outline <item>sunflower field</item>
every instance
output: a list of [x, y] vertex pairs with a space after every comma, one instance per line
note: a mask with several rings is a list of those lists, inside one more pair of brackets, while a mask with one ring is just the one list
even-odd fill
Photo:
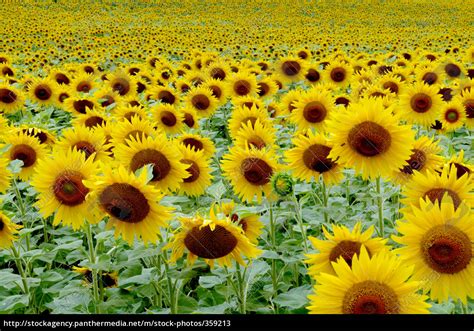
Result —
[[0, 313], [9, 314], [408, 314], [474, 314], [474, 151], [472, 146], [474, 122], [474, 1], [393, 1], [241, 0], [85, 1], [2, 1], [0, 7]]

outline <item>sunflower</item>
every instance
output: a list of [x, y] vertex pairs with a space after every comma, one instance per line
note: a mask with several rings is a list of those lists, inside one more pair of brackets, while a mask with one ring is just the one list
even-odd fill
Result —
[[310, 129], [316, 129], [320, 132], [325, 131], [326, 123], [330, 120], [331, 115], [335, 108], [334, 101], [329, 92], [318, 90], [320, 89], [313, 89], [304, 93], [294, 105], [295, 109], [290, 113], [289, 120], [297, 125], [300, 131], [304, 131]]
[[81, 228], [85, 220], [92, 221], [91, 212], [94, 206], [90, 201], [86, 201], [85, 197], [89, 191], [84, 185], [83, 181], [91, 178], [97, 171], [97, 167], [92, 158], [85, 158], [85, 155], [76, 149], [64, 151], [60, 149], [54, 149], [51, 157], [39, 161], [31, 184], [39, 194], [38, 200], [36, 204], [41, 214], [46, 218], [55, 213], [53, 225], [63, 224], [77, 230]]
[[440, 110], [440, 117], [439, 119], [445, 132], [449, 132], [454, 131], [458, 129], [463, 126], [464, 122], [466, 119], [466, 114], [462, 102], [458, 99], [452, 100], [451, 102], [444, 103]]
[[115, 147], [119, 144], [126, 143], [127, 139], [134, 137], [138, 139], [142, 139], [143, 137], [152, 136], [152, 137], [157, 133], [154, 127], [154, 123], [153, 123], [146, 119], [141, 119], [137, 116], [133, 116], [130, 121], [122, 121], [118, 123], [112, 130], [111, 134], [112, 138], [112, 143]]
[[265, 126], [265, 125], [261, 123], [258, 118], [253, 125], [251, 121], [247, 121], [247, 123], [243, 123], [241, 127], [237, 132], [234, 138], [236, 147], [246, 148], [244, 146], [252, 147], [252, 146], [258, 149], [263, 149], [272, 148], [276, 140], [276, 130], [270, 125]]
[[471, 90], [465, 93], [463, 93], [462, 98], [462, 104], [463, 104], [466, 117], [466, 126], [471, 129], [473, 129], [474, 127], [474, 89], [471, 89]]
[[208, 117], [212, 115], [215, 111], [218, 105], [218, 101], [213, 95], [212, 91], [209, 87], [203, 86], [193, 88], [187, 93], [185, 101], [187, 107], [194, 109], [200, 118], [204, 117]]
[[226, 84], [222, 81], [217, 79], [214, 79], [210, 78], [212, 79], [208, 79], [203, 83], [202, 87], [205, 88], [209, 88], [212, 92], [212, 96], [214, 96], [217, 100], [219, 105], [220, 105], [224, 104], [227, 100], [226, 88]]
[[137, 92], [137, 88], [135, 80], [125, 73], [126, 72], [119, 71], [115, 73], [107, 75], [108, 84], [112, 90], [118, 93], [121, 97], [128, 96], [134, 96]]
[[339, 111], [328, 124], [328, 131], [332, 133], [329, 141], [333, 146], [329, 155], [330, 159], [354, 168], [364, 178], [374, 178], [380, 176], [389, 177], [396, 171], [404, 166], [405, 161], [409, 159], [414, 141], [414, 134], [408, 125], [398, 125], [398, 119], [391, 114], [391, 109], [385, 109], [381, 101], [376, 99], [370, 99], [355, 103], [351, 103], [347, 110]]
[[285, 152], [286, 162], [289, 163], [287, 167], [292, 170], [294, 176], [299, 179], [309, 182], [313, 179], [318, 180], [321, 174], [325, 184], [331, 185], [340, 182], [344, 176], [342, 172], [343, 167], [336, 162], [330, 159], [328, 156], [332, 149], [331, 145], [323, 135], [315, 134], [310, 130], [305, 134], [298, 134], [292, 141], [294, 147]]
[[132, 117], [136, 116], [143, 120], [147, 119], [147, 112], [145, 108], [140, 106], [133, 106], [129, 104], [121, 104], [114, 108], [113, 113], [114, 117], [119, 121], [124, 120], [131, 121]]
[[29, 95], [29, 99], [34, 102], [41, 105], [50, 105], [55, 103], [57, 99], [57, 88], [54, 81], [48, 78], [42, 79], [34, 78], [30, 84], [28, 89]]
[[264, 77], [266, 78], [259, 79], [257, 83], [258, 91], [259, 89], [258, 96], [263, 99], [271, 98], [278, 90], [278, 86], [275, 82], [271, 77]]
[[97, 127], [104, 126], [109, 119], [108, 115], [106, 113], [92, 109], [92, 110], [87, 108], [85, 114], [78, 114], [72, 122], [73, 126], [83, 126], [93, 130]]
[[251, 108], [254, 106], [257, 108], [261, 109], [265, 107], [264, 101], [254, 96], [245, 96], [243, 97], [233, 97], [231, 101], [234, 106], [234, 110], [235, 108], [244, 107]]
[[86, 114], [87, 109], [92, 110], [98, 107], [97, 101], [93, 97], [77, 93], [69, 95], [69, 97], [64, 100], [64, 110], [73, 114]]
[[419, 64], [415, 70], [416, 81], [429, 85], [437, 85], [441, 84], [444, 80], [445, 76], [442, 70], [436, 66], [430, 63], [426, 64], [428, 65]]
[[412, 180], [402, 189], [402, 193], [405, 197], [401, 201], [406, 207], [419, 207], [420, 198], [429, 198], [434, 204], [436, 201], [440, 202], [444, 196], [448, 195], [452, 200], [456, 209], [464, 203], [470, 206], [474, 206], [474, 192], [473, 194], [474, 184], [467, 176], [457, 177], [457, 171], [456, 167], [444, 167], [441, 174], [429, 171], [425, 173], [415, 173]]
[[72, 79], [70, 74], [65, 70], [58, 69], [54, 69], [49, 72], [48, 77], [60, 85], [70, 85]]
[[122, 164], [127, 167], [130, 171], [134, 172], [148, 164], [152, 164], [153, 168], [153, 176], [150, 183], [164, 192], [168, 191], [176, 191], [185, 178], [189, 176], [186, 165], [180, 162], [181, 158], [181, 154], [177, 147], [166, 139], [166, 136], [159, 136], [155, 138], [149, 136], [143, 139], [138, 139], [132, 136], [128, 141], [128, 145], [120, 144], [115, 147], [114, 152], [115, 159]]
[[432, 299], [441, 302], [446, 302], [450, 296], [455, 300], [460, 299], [465, 305], [468, 297], [474, 298], [474, 284], [471, 279], [474, 272], [474, 224], [472, 220], [473, 212], [455, 208], [450, 198], [442, 200], [440, 204], [434, 204], [430, 201], [420, 199], [420, 207], [415, 207], [409, 212], [404, 214], [404, 219], [397, 222], [397, 230], [400, 236], [392, 236], [393, 240], [404, 246], [396, 250], [405, 263], [415, 266], [413, 277], [415, 281], [420, 281], [425, 293], [429, 291]]
[[401, 81], [400, 77], [396, 76], [392, 74], [388, 74], [383, 76], [378, 80], [376, 84], [380, 87], [385, 90], [387, 90], [395, 95], [399, 95], [404, 93], [405, 88], [405, 84]]
[[305, 76], [306, 72], [307, 66], [305, 61], [298, 57], [292, 56], [284, 57], [278, 60], [275, 64], [275, 71], [277, 76], [281, 81], [286, 82], [297, 82], [303, 80]]
[[214, 267], [215, 262], [222, 266], [231, 266], [233, 259], [242, 265], [246, 265], [243, 259], [243, 255], [249, 259], [256, 258], [262, 251], [254, 246], [244, 234], [243, 229], [228, 218], [223, 219], [219, 219], [211, 212], [211, 219], [205, 219], [199, 216], [192, 218], [180, 218], [181, 226], [173, 236], [171, 240], [163, 249], [172, 249], [170, 262], [174, 263], [183, 256], [185, 250], [188, 252], [187, 259], [189, 265], [193, 265], [197, 258], [202, 258], [209, 266]]
[[152, 98], [158, 101], [159, 101], [163, 104], [175, 105], [179, 103], [179, 98], [176, 92], [173, 88], [169, 87], [161, 86], [157, 86], [150, 91]]
[[[118, 283], [118, 272], [101, 272], [100, 275], [99, 280], [101, 288], [110, 288], [117, 287]], [[85, 283], [88, 286], [93, 283], [93, 275], [91, 269], [85, 267], [81, 267], [73, 266], [72, 271], [77, 273], [83, 275]]]
[[25, 98], [23, 94], [20, 90], [10, 85], [0, 82], [0, 112], [7, 113], [12, 113], [21, 108], [24, 104]]
[[188, 148], [190, 148], [196, 151], [200, 151], [203, 150], [203, 154], [205, 158], [211, 158], [214, 154], [216, 149], [214, 144], [211, 139], [197, 134], [188, 133], [184, 133], [175, 138], [178, 143], [183, 145]]
[[296, 105], [295, 105], [301, 98], [304, 92], [299, 90], [290, 90], [282, 97], [280, 101], [281, 103], [281, 107], [284, 113], [286, 114], [290, 114], [296, 109]]
[[418, 82], [411, 86], [408, 86], [406, 92], [400, 96], [399, 106], [399, 110], [401, 117], [410, 123], [423, 125], [424, 126], [428, 126], [435, 122], [438, 117], [439, 111], [442, 104], [441, 96], [438, 93], [437, 87], [432, 85], [428, 85]]
[[414, 267], [405, 265], [402, 261], [391, 252], [383, 251], [371, 257], [363, 245], [359, 255], [353, 257], [351, 266], [342, 258], [332, 264], [336, 275], [323, 273], [316, 277], [317, 283], [314, 287], [315, 293], [308, 296], [310, 304], [307, 308], [311, 314], [428, 314], [430, 305], [425, 302], [429, 297], [417, 293], [420, 283], [410, 279]]
[[94, 93], [94, 103], [99, 105], [104, 108], [110, 108], [119, 103], [123, 99], [117, 92], [112, 90], [108, 87], [105, 87], [101, 89]]
[[319, 69], [319, 65], [315, 64], [309, 64], [304, 77], [305, 77], [305, 82], [309, 83], [310, 85], [314, 85], [320, 83], [322, 80], [322, 75], [320, 70]]
[[257, 119], [266, 127], [271, 126], [268, 113], [264, 108], [259, 108], [254, 105], [250, 108], [245, 106], [239, 107], [234, 109], [230, 118], [228, 121], [228, 126], [231, 137], [235, 137], [244, 124], [248, 124], [249, 122], [253, 125], [256, 123]]
[[261, 202], [263, 194], [268, 198], [272, 192], [270, 180], [272, 175], [278, 171], [279, 167], [276, 161], [276, 156], [272, 150], [261, 150], [251, 147], [245, 146], [245, 148], [234, 147], [230, 149], [228, 154], [224, 155], [223, 159], [221, 163], [224, 176], [230, 181], [234, 191], [241, 199], [250, 203], [256, 195], [258, 203]]
[[218, 211], [222, 213], [227, 217], [234, 223], [242, 227], [245, 235], [251, 243], [256, 244], [258, 243], [258, 237], [261, 235], [264, 224], [259, 220], [259, 216], [255, 214], [242, 213], [238, 213], [235, 203], [232, 201], [230, 202], [223, 202], [218, 206]]
[[444, 167], [450, 168], [454, 167], [456, 170], [456, 176], [458, 179], [467, 174], [467, 176], [471, 177], [473, 176], [471, 176], [474, 171], [474, 170], [473, 166], [465, 161], [464, 160], [464, 150], [460, 150], [459, 154], [457, 155], [453, 155], [444, 165]]
[[224, 81], [227, 79], [231, 72], [231, 70], [229, 66], [225, 61], [219, 60], [211, 63], [206, 69], [208, 75], [212, 78], [216, 80], [219, 80]]
[[143, 169], [139, 176], [137, 176], [127, 170], [124, 166], [112, 167], [109, 165], [101, 164], [102, 175], [97, 175], [94, 179], [82, 181], [90, 191], [85, 200], [97, 204], [99, 208], [94, 209], [97, 219], [101, 219], [104, 216], [108, 216], [107, 228], [115, 227], [115, 239], [120, 236], [131, 245], [136, 237], [141, 239], [145, 244], [150, 243], [156, 243], [159, 238], [160, 227], [164, 227], [168, 226], [168, 222], [171, 218], [171, 208], [163, 206], [159, 204], [164, 195], [160, 190], [147, 183], [147, 168]]
[[110, 159], [105, 144], [105, 138], [100, 130], [93, 131], [86, 127], [79, 126], [67, 129], [62, 132], [62, 138], [56, 143], [55, 147], [64, 152], [72, 149], [76, 149], [84, 153], [85, 157], [88, 158], [92, 156], [95, 161], [106, 161]]
[[[4, 156], [0, 156], [0, 193], [4, 193], [10, 186], [11, 174], [10, 170], [8, 168], [9, 163], [9, 159]], [[4, 147], [2, 146], [0, 145], [0, 147]]]
[[181, 111], [183, 115], [182, 121], [188, 128], [192, 129], [196, 129], [199, 125], [197, 111], [190, 107], [186, 107], [185, 105], [185, 107], [181, 109]]
[[0, 247], [3, 248], [8, 248], [12, 246], [14, 241], [17, 239], [18, 230], [22, 228], [22, 226], [14, 223], [4, 214], [0, 211]]
[[252, 74], [246, 71], [240, 71], [237, 73], [235, 73], [230, 76], [227, 82], [227, 89], [226, 93], [232, 97], [255, 96], [259, 92], [256, 77]]
[[367, 249], [370, 257], [384, 250], [389, 249], [386, 245], [388, 239], [378, 238], [372, 238], [374, 230], [374, 226], [370, 226], [367, 230], [363, 232], [361, 223], [357, 222], [351, 232], [347, 227], [340, 225], [332, 225], [332, 229], [333, 235], [329, 233], [323, 224], [322, 228], [325, 238], [324, 240], [318, 239], [314, 237], [309, 237], [314, 247], [318, 252], [314, 254], [306, 254], [308, 259], [304, 262], [309, 264], [308, 274], [314, 277], [321, 273], [336, 274], [332, 264], [340, 258], [344, 259], [349, 266], [352, 266], [352, 261], [354, 257], [359, 256], [362, 245]]
[[176, 109], [173, 105], [163, 104], [162, 105], [158, 105], [152, 108], [151, 111], [154, 120], [157, 124], [158, 129], [168, 134], [175, 134], [180, 133], [183, 129], [183, 123], [184, 117], [183, 113]]
[[94, 76], [91, 74], [83, 73], [78, 75], [72, 80], [70, 84], [72, 89], [74, 89], [75, 92], [80, 93], [88, 93], [92, 90], [95, 89], [97, 84], [95, 83]]
[[337, 61], [332, 63], [325, 67], [323, 74], [324, 78], [324, 81], [332, 83], [339, 87], [344, 87], [350, 82], [353, 71], [352, 67], [348, 63]]
[[191, 196], [199, 196], [205, 193], [205, 189], [211, 184], [212, 177], [209, 163], [209, 159], [205, 158], [204, 150], [196, 150], [190, 146], [186, 146], [179, 144], [179, 149], [182, 155], [180, 162], [186, 166], [186, 170], [188, 174], [180, 185], [179, 193]]
[[23, 163], [22, 168], [18, 176], [24, 181], [28, 180], [34, 172], [39, 160], [44, 158], [47, 154], [46, 147], [42, 144], [34, 137], [22, 132], [18, 132], [18, 134], [5, 137], [5, 142], [11, 145], [8, 152], [8, 157], [10, 161], [15, 160], [21, 160]]

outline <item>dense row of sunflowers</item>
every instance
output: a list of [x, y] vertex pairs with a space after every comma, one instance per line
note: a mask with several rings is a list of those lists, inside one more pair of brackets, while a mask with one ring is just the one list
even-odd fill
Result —
[[[311, 313], [429, 313], [432, 304], [457, 301], [465, 313], [474, 297], [474, 227], [473, 220], [474, 188], [471, 141], [471, 131], [474, 126], [474, 47], [450, 48], [439, 53], [417, 49], [369, 54], [334, 51], [323, 56], [307, 46], [270, 59], [251, 59], [221, 56], [218, 52], [191, 51], [184, 60], [155, 55], [137, 62], [105, 68], [93, 61], [58, 65], [34, 74], [19, 70], [21, 60], [7, 52], [0, 55], [0, 120], [2, 145], [0, 192], [14, 195], [13, 202], [0, 213], [0, 246], [11, 252], [5, 263], [13, 262], [22, 282], [19, 288], [31, 297], [28, 278], [32, 268], [22, 257], [30, 248], [30, 235], [34, 230], [25, 217], [26, 196], [33, 196], [35, 210], [41, 214], [44, 232], [41, 241], [48, 242], [47, 227], [68, 227], [85, 235], [89, 263], [71, 268], [83, 276], [93, 295], [95, 312], [100, 312], [100, 301], [104, 299], [103, 287], [116, 286], [120, 279], [120, 268], [97, 269], [99, 244], [93, 233], [103, 224], [114, 232], [116, 245], [131, 248], [143, 244], [152, 248], [166, 269], [175, 264], [183, 272], [201, 261], [212, 267], [237, 274], [233, 287], [242, 313], [247, 310], [244, 282], [246, 269], [259, 259], [270, 259], [273, 296], [266, 299], [273, 301], [280, 291], [277, 261], [270, 254], [277, 249], [279, 233], [287, 230], [274, 213], [274, 207], [287, 203], [295, 212], [284, 223], [295, 228], [304, 257], [302, 277], [313, 286], [306, 309]], [[328, 204], [333, 191], [346, 187], [343, 196], [350, 200], [348, 179], [375, 186], [374, 220], [359, 219], [352, 227], [342, 221], [335, 225]], [[394, 223], [384, 213], [384, 187], [401, 188]], [[319, 209], [320, 226], [316, 229], [301, 212], [303, 204]], [[168, 305], [173, 313], [179, 311], [173, 284], [169, 284]], [[193, 204], [191, 210], [185, 210], [171, 198], [184, 197]], [[314, 203], [302, 200], [301, 187], [310, 188]], [[221, 194], [210, 195], [209, 186], [221, 182]], [[208, 201], [204, 209], [199, 201]]]

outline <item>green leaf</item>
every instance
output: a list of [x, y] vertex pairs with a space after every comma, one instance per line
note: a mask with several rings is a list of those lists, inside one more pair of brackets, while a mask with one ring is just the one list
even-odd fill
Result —
[[13, 295], [8, 297], [1, 301], [0, 302], [0, 313], [6, 313], [15, 311], [18, 309], [23, 308], [28, 306], [29, 300], [29, 296], [25, 294], [21, 295]]
[[226, 191], [226, 188], [221, 179], [220, 181], [210, 186], [207, 190], [208, 193], [218, 202]]
[[127, 278], [124, 278], [120, 277], [119, 280], [119, 287], [123, 287], [127, 285], [134, 284], [147, 284], [151, 282], [151, 273], [154, 268], [143, 268], [141, 274]]
[[225, 279], [222, 278], [217, 276], [200, 276], [199, 279], [199, 285], [204, 288], [211, 288], [217, 285], [224, 283]]
[[14, 174], [17, 174], [21, 172], [24, 162], [18, 159], [15, 159], [10, 162], [7, 168]]
[[288, 292], [279, 294], [273, 301], [282, 307], [286, 307], [292, 309], [297, 309], [306, 306], [309, 301], [307, 297], [312, 291], [310, 285], [305, 285], [289, 290]]
[[135, 172], [135, 176], [138, 177], [140, 176], [143, 171], [146, 171], [146, 181], [147, 183], [151, 181], [153, 178], [153, 170], [154, 164], [147, 164], [142, 167], [136, 170]]

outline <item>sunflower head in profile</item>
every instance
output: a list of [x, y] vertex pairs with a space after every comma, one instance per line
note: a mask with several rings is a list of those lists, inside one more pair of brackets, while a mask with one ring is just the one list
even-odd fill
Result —
[[304, 93], [305, 92], [300, 90], [296, 89], [295, 90], [291, 90], [286, 93], [280, 100], [281, 108], [283, 113], [286, 114], [291, 114], [296, 108], [296, 103], [300, 100]]
[[254, 105], [250, 108], [245, 105], [234, 109], [228, 122], [228, 126], [231, 137], [236, 137], [238, 131], [242, 128], [244, 124], [250, 124], [254, 126], [257, 120], [266, 127], [271, 126], [270, 118], [268, 113], [265, 108], [260, 108]]
[[87, 108], [85, 114], [77, 114], [72, 122], [73, 126], [82, 126], [92, 130], [94, 130], [98, 127], [102, 127], [106, 125], [109, 119], [109, 115], [107, 113], [93, 109], [92, 110]]
[[257, 80], [255, 75], [245, 70], [243, 70], [236, 73], [232, 74], [229, 78], [227, 82], [227, 87], [226, 94], [232, 97], [256, 96], [259, 91], [258, 89]]
[[314, 294], [309, 295], [310, 304], [307, 308], [311, 314], [428, 314], [430, 306], [426, 301], [429, 297], [417, 293], [421, 282], [410, 279], [414, 267], [405, 265], [394, 253], [385, 250], [371, 256], [365, 246], [361, 246], [359, 255], [353, 257], [351, 267], [342, 257], [332, 264], [335, 274], [322, 273], [316, 277], [317, 283], [314, 287]]
[[276, 139], [276, 131], [273, 126], [269, 125], [265, 125], [258, 119], [253, 123], [249, 121], [246, 124], [242, 124], [242, 126], [237, 132], [234, 138], [234, 142], [237, 147], [245, 148], [245, 146], [252, 147], [252, 146], [258, 149], [271, 149], [275, 143]]
[[230, 149], [229, 153], [224, 156], [221, 163], [224, 175], [231, 183], [234, 191], [242, 200], [251, 203], [256, 195], [258, 203], [260, 203], [264, 194], [268, 198], [272, 198], [271, 176], [280, 168], [276, 161], [278, 159], [272, 149], [264, 149], [250, 148], [247, 146], [244, 148], [234, 147]]
[[442, 104], [442, 100], [435, 85], [427, 85], [421, 82], [418, 82], [410, 86], [407, 86], [406, 91], [400, 97], [398, 111], [403, 119], [410, 123], [428, 126], [435, 122], [439, 115], [440, 108]]
[[386, 245], [388, 239], [378, 238], [373, 238], [374, 227], [370, 226], [366, 231], [362, 231], [362, 223], [357, 222], [351, 232], [347, 227], [340, 225], [332, 225], [332, 235], [323, 225], [322, 229], [326, 239], [320, 239], [313, 237], [309, 237], [314, 247], [318, 252], [313, 254], [307, 254], [307, 259], [305, 262], [309, 265], [308, 272], [310, 276], [315, 276], [321, 273], [335, 274], [335, 270], [332, 264], [340, 258], [344, 259], [347, 264], [351, 267], [353, 258], [359, 255], [363, 245], [370, 257], [377, 253], [389, 249]]
[[99, 130], [94, 131], [84, 126], [78, 126], [67, 129], [62, 132], [62, 136], [55, 146], [64, 152], [72, 149], [76, 149], [84, 154], [86, 158], [92, 157], [94, 161], [105, 161], [109, 160], [109, 154], [105, 142], [105, 136], [103, 135], [103, 131]]
[[188, 264], [193, 264], [197, 258], [202, 258], [209, 265], [213, 267], [216, 262], [222, 266], [231, 266], [234, 260], [240, 264], [245, 265], [244, 257], [249, 259], [256, 258], [261, 252], [245, 235], [243, 228], [234, 222], [229, 218], [219, 218], [213, 213], [211, 208], [211, 214], [209, 218], [205, 219], [199, 216], [192, 218], [180, 218], [181, 225], [165, 248], [173, 250], [169, 261], [173, 263], [183, 256], [186, 250]]
[[150, 93], [153, 99], [158, 101], [163, 104], [175, 105], [179, 103], [179, 96], [175, 89], [171, 87], [161, 86], [157, 86], [151, 90]]
[[433, 203], [428, 199], [420, 199], [419, 207], [413, 207], [411, 211], [404, 214], [404, 218], [396, 223], [399, 236], [393, 236], [392, 239], [403, 246], [396, 251], [407, 265], [415, 265], [413, 279], [421, 282], [425, 293], [429, 291], [432, 299], [441, 302], [447, 302], [450, 296], [455, 300], [460, 299], [465, 305], [468, 297], [474, 297], [474, 284], [471, 279], [474, 271], [474, 224], [472, 220], [472, 210], [459, 208], [455, 210], [451, 197], [447, 196], [439, 203]]
[[421, 63], [416, 67], [415, 72], [416, 80], [423, 83], [427, 85], [437, 85], [441, 84], [444, 80], [445, 76], [442, 70], [437, 66], [430, 63], [425, 64]]
[[278, 90], [278, 86], [275, 82], [271, 77], [264, 77], [266, 78], [259, 79], [257, 83], [258, 89], [259, 90], [258, 95], [261, 99], [268, 99], [273, 97], [274, 95]]
[[343, 61], [333, 61], [324, 68], [323, 77], [324, 75], [324, 81], [332, 83], [339, 87], [343, 87], [347, 85], [350, 81], [353, 73], [353, 69], [350, 64]]
[[204, 157], [209, 159], [214, 156], [216, 148], [213, 142], [210, 138], [205, 137], [198, 134], [188, 133], [184, 133], [175, 138], [177, 143], [181, 144], [188, 148], [192, 149], [196, 151], [203, 151]]
[[23, 92], [15, 87], [4, 83], [0, 81], [0, 112], [5, 113], [12, 113], [19, 109], [23, 106], [25, 99]]
[[332, 150], [332, 146], [327, 140], [325, 136], [308, 131], [306, 134], [299, 134], [292, 140], [294, 147], [285, 152], [285, 158], [288, 163], [288, 167], [296, 178], [309, 182], [313, 179], [318, 180], [321, 174], [324, 183], [330, 185], [339, 183], [344, 177], [342, 171], [343, 167], [338, 163], [329, 158], [329, 154]]
[[130, 121], [126, 120], [121, 121], [116, 124], [112, 129], [111, 135], [112, 137], [112, 145], [115, 146], [123, 143], [127, 144], [127, 140], [133, 137], [137, 139], [142, 139], [149, 136], [154, 136], [157, 132], [155, 129], [155, 123], [148, 120], [147, 118], [143, 119], [137, 116], [133, 116]]
[[207, 79], [203, 84], [202, 87], [205, 88], [209, 88], [212, 92], [212, 96], [214, 96], [218, 102], [219, 106], [220, 105], [224, 104], [227, 100], [227, 93], [226, 86], [225, 82], [222, 81], [217, 79], [211, 79]]
[[199, 196], [205, 193], [206, 188], [211, 184], [212, 177], [209, 159], [205, 157], [205, 150], [197, 150], [190, 146], [186, 146], [179, 143], [178, 147], [181, 154], [181, 158], [180, 162], [186, 166], [187, 174], [180, 185], [179, 193], [191, 196]]
[[255, 214], [248, 213], [242, 212], [238, 212], [237, 208], [238, 209], [233, 201], [229, 202], [223, 202], [218, 206], [217, 210], [223, 214], [228, 218], [235, 224], [239, 225], [243, 230], [245, 235], [251, 243], [257, 244], [259, 235], [261, 235], [264, 224], [259, 220], [259, 216]]
[[429, 171], [434, 171], [441, 167], [443, 158], [439, 154], [442, 149], [438, 146], [438, 142], [424, 136], [422, 136], [414, 142], [410, 158], [406, 161], [405, 165], [394, 173], [392, 177], [396, 182], [403, 185], [410, 181], [414, 173], [417, 172], [425, 173]]
[[17, 238], [18, 232], [18, 230], [22, 228], [22, 226], [14, 223], [4, 214], [0, 211], [0, 248], [9, 248]]
[[64, 85], [66, 86], [71, 84], [72, 79], [72, 75], [64, 69], [53, 69], [49, 72], [48, 77], [54, 81], [59, 85]]
[[182, 121], [184, 125], [186, 125], [187, 128], [192, 129], [197, 129], [199, 126], [199, 120], [198, 115], [196, 110], [191, 107], [187, 106], [186, 106], [180, 110], [183, 116], [182, 117]]
[[94, 93], [94, 103], [100, 106], [100, 107], [108, 109], [113, 108], [123, 100], [123, 99], [117, 92], [112, 90], [108, 87], [107, 86], [100, 89]]
[[474, 129], [474, 88], [471, 88], [471, 90], [462, 94], [461, 100], [462, 104], [463, 104], [466, 117], [465, 122], [466, 126], [470, 129]]
[[97, 83], [95, 82], [95, 78], [92, 74], [82, 73], [74, 77], [70, 84], [72, 89], [77, 93], [83, 93], [87, 94], [89, 93], [96, 88]]
[[64, 109], [72, 114], [86, 114], [87, 110], [92, 110], [98, 107], [98, 105], [94, 97], [87, 95], [76, 93], [71, 93], [64, 101]]
[[165, 105], [158, 105], [152, 108], [151, 111], [154, 121], [157, 125], [158, 130], [166, 133], [170, 135], [176, 134], [180, 133], [183, 129], [183, 113], [173, 106], [164, 104]]
[[29, 85], [28, 89], [29, 99], [33, 102], [40, 105], [50, 105], [56, 103], [57, 98], [57, 94], [58, 88], [54, 81], [48, 78], [41, 79], [37, 78], [33, 78], [31, 83]]
[[[118, 283], [118, 272], [100, 272], [99, 283], [102, 288], [110, 288], [117, 287]], [[84, 284], [87, 286], [91, 286], [93, 283], [93, 274], [91, 269], [85, 267], [81, 267], [73, 266], [72, 271], [76, 272], [84, 277]]]
[[296, 82], [304, 80], [306, 72], [307, 66], [306, 61], [305, 61], [297, 56], [290, 56], [284, 57], [279, 59], [275, 64], [275, 71], [278, 78], [283, 82], [287, 83], [292, 82]]
[[398, 118], [392, 115], [391, 109], [385, 109], [381, 100], [375, 99], [366, 99], [356, 103], [351, 103], [347, 109], [336, 114], [328, 124], [328, 131], [332, 133], [329, 140], [333, 146], [328, 158], [354, 168], [357, 174], [361, 174], [363, 178], [390, 177], [396, 171], [404, 166], [406, 160], [410, 158], [412, 147], [414, 143], [414, 133], [408, 125], [398, 125]]
[[116, 160], [128, 168], [131, 172], [135, 172], [139, 169], [148, 164], [152, 165], [152, 172], [153, 176], [148, 183], [153, 185], [164, 192], [171, 191], [176, 191], [185, 178], [189, 176], [186, 165], [180, 162], [181, 158], [181, 154], [177, 146], [173, 143], [168, 141], [164, 135], [160, 135], [155, 138], [149, 136], [143, 139], [137, 139], [133, 137], [129, 139], [128, 144], [120, 144], [115, 147], [114, 154]]
[[50, 157], [38, 161], [38, 165], [31, 184], [39, 194], [36, 204], [41, 214], [46, 218], [55, 213], [53, 224], [55, 226], [61, 223], [66, 226], [70, 226], [75, 230], [79, 230], [87, 220], [94, 221], [90, 212], [94, 206], [90, 201], [86, 201], [86, 196], [90, 190], [84, 185], [83, 181], [91, 178], [97, 171], [97, 167], [92, 158], [86, 158], [84, 154], [76, 149], [64, 151], [60, 149], [55, 149]]
[[168, 226], [168, 222], [172, 216], [170, 207], [166, 207], [159, 204], [164, 195], [161, 191], [148, 183], [149, 174], [146, 168], [142, 168], [141, 172], [138, 176], [127, 170], [124, 166], [120, 165], [114, 167], [101, 163], [102, 173], [89, 180], [82, 181], [90, 191], [85, 200], [96, 204], [97, 208], [93, 209], [96, 219], [101, 220], [104, 216], [108, 216], [107, 227], [115, 229], [115, 238], [120, 236], [131, 245], [136, 237], [140, 239], [145, 243], [156, 243], [160, 235], [160, 228]]
[[126, 73], [122, 71], [118, 71], [114, 73], [107, 75], [107, 82], [110, 88], [121, 96], [132, 96], [137, 94], [137, 88], [135, 79], [131, 77]]
[[420, 199], [428, 199], [433, 203], [440, 203], [445, 196], [450, 197], [455, 209], [460, 208], [468, 208], [474, 206], [474, 193], [472, 193], [474, 186], [474, 182], [467, 176], [457, 177], [457, 167], [444, 167], [440, 173], [428, 171], [425, 173], [415, 173], [412, 178], [401, 191], [404, 198], [400, 200], [406, 207], [402, 210], [408, 210], [412, 207], [420, 207]]
[[55, 144], [56, 138], [54, 134], [48, 130], [46, 129], [34, 126], [26, 125], [22, 125], [17, 129], [17, 132], [21, 132], [27, 135], [34, 137], [38, 140], [40, 144], [44, 144], [47, 146], [52, 146]]
[[458, 179], [466, 175], [466, 176], [471, 178], [471, 182], [474, 177], [472, 176], [474, 172], [474, 167], [469, 163], [465, 161], [464, 156], [464, 150], [459, 150], [461, 151], [457, 154], [453, 155], [443, 166], [443, 168], [449, 168], [447, 169], [455, 168], [456, 170], [456, 176]]
[[18, 134], [9, 135], [8, 137], [5, 137], [5, 142], [11, 145], [6, 155], [10, 161], [17, 160], [21, 160], [23, 163], [21, 170], [17, 175], [21, 180], [27, 181], [33, 174], [39, 160], [45, 158], [47, 154], [47, 150], [46, 146], [42, 144], [34, 137], [22, 132], [18, 132]]
[[290, 114], [289, 119], [291, 122], [297, 125], [298, 129], [302, 131], [310, 129], [315, 129], [322, 133], [326, 129], [326, 124], [330, 119], [335, 107], [334, 101], [329, 92], [316, 88], [314, 88], [302, 94], [298, 101], [294, 103], [295, 108]]
[[227, 62], [220, 60], [216, 60], [218, 61], [213, 61], [206, 69], [207, 73], [212, 79], [216, 80], [225, 81], [228, 77], [230, 75], [231, 71], [229, 64]]
[[466, 115], [463, 104], [459, 98], [454, 98], [450, 102], [444, 103], [440, 110], [440, 114], [439, 119], [445, 132], [451, 132], [461, 128], [466, 120]]
[[213, 96], [213, 92], [209, 87], [203, 86], [193, 88], [187, 93], [185, 101], [186, 106], [190, 108], [195, 110], [199, 118], [211, 116], [217, 108], [218, 104], [218, 99]]

